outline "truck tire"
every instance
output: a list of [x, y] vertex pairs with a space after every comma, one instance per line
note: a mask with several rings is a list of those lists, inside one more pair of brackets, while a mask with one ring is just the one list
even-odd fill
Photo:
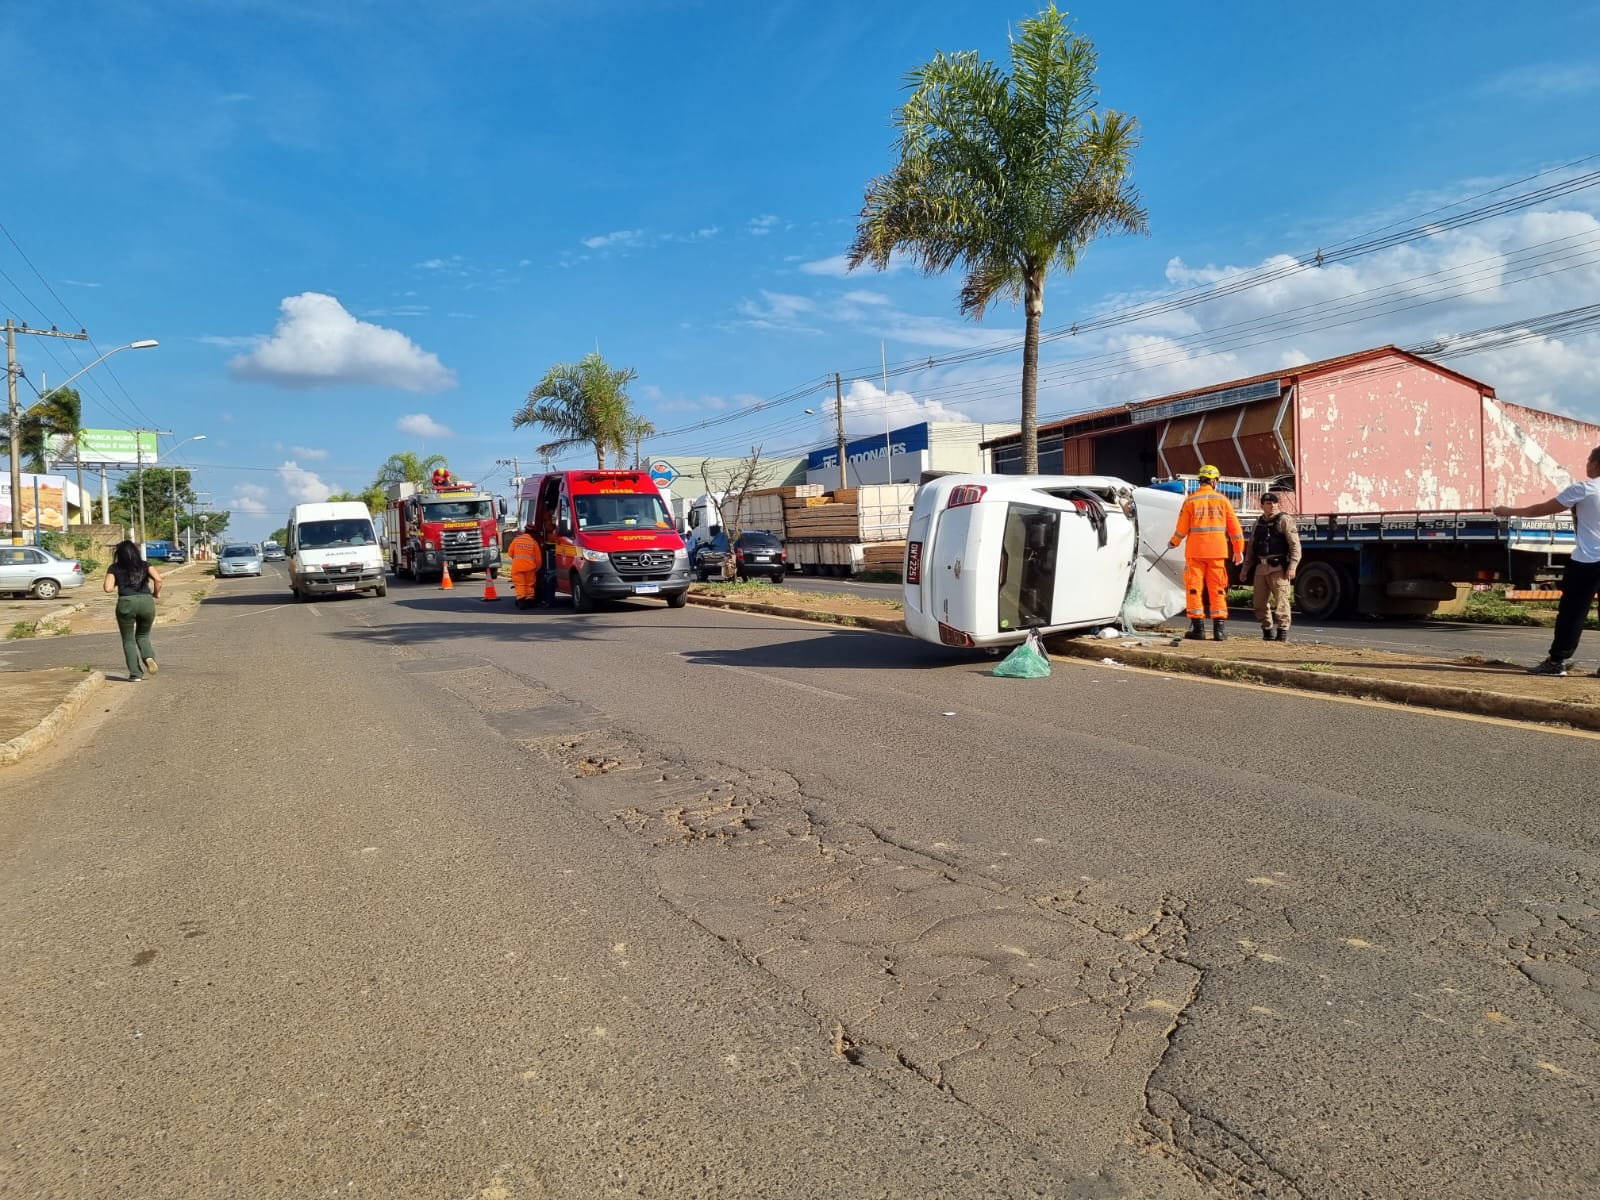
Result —
[[572, 572], [570, 579], [570, 585], [573, 607], [575, 612], [592, 612], [595, 607], [594, 599], [583, 589], [580, 578], [577, 572]]
[[1332, 619], [1346, 612], [1355, 599], [1354, 587], [1347, 572], [1336, 565], [1324, 562], [1311, 562], [1300, 567], [1293, 587], [1303, 615], [1312, 620], [1325, 620]]
[[374, 596], [381, 598], [386, 597], [388, 589], [386, 582], [379, 584], [374, 590]]
[[666, 599], [668, 607], [674, 609], [679, 609], [683, 608], [687, 605], [688, 597], [687, 588], [683, 591], [668, 595]]

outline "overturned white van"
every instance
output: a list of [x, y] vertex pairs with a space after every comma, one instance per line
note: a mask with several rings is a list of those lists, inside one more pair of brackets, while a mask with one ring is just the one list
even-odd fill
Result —
[[904, 571], [905, 620], [910, 633], [927, 641], [956, 646], [1005, 646], [1021, 642], [1032, 629], [1044, 634], [1113, 625], [1156, 624], [1184, 610], [1182, 550], [1166, 553], [1184, 496], [1104, 476], [951, 475], [920, 487], [913, 504]]

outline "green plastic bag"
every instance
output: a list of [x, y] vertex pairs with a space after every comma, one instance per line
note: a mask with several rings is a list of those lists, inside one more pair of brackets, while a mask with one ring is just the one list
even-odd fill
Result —
[[1031, 630], [1026, 640], [1018, 646], [994, 668], [992, 675], [1009, 678], [1040, 678], [1049, 676], [1051, 672], [1050, 660], [1037, 633]]

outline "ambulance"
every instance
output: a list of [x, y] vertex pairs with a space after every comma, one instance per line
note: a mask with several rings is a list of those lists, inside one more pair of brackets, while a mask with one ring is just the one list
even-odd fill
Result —
[[551, 473], [525, 479], [518, 497], [519, 526], [532, 524], [542, 545], [546, 569], [554, 569], [554, 592], [571, 596], [575, 611], [590, 611], [600, 601], [640, 597], [658, 598], [674, 609], [685, 607], [691, 578], [688, 552], [659, 489], [645, 470], [588, 470]]

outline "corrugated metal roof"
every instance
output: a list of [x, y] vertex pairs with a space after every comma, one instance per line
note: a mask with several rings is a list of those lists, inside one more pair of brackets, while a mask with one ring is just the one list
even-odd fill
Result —
[[[1478, 388], [1491, 398], [1496, 394], [1492, 386], [1394, 345], [1384, 345], [1322, 360], [1168, 394], [1144, 400], [1073, 415], [1038, 427], [1039, 437], [1059, 433], [1067, 436], [1106, 428], [1127, 427], [1138, 424], [1140, 411], [1173, 402], [1276, 379], [1287, 385], [1302, 377], [1388, 355], [1394, 355], [1417, 362]], [[985, 448], [1010, 444], [1021, 439], [1019, 433], [993, 439], [983, 444]]]

